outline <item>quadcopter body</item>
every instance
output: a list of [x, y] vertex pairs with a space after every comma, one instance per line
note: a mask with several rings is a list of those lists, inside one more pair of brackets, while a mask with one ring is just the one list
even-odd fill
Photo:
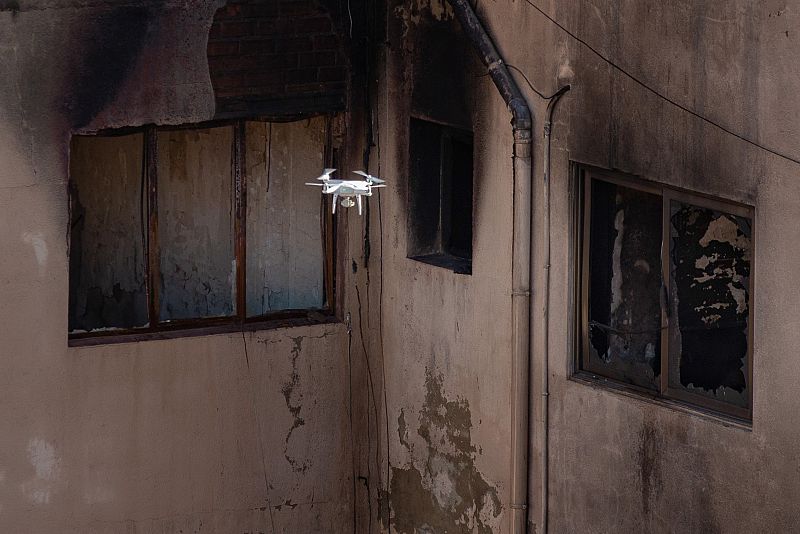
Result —
[[[362, 212], [362, 196], [372, 196], [372, 188], [386, 187], [384, 181], [363, 171], [353, 171], [353, 173], [364, 177], [364, 180], [350, 180], [332, 179], [331, 174], [337, 169], [324, 169], [323, 174], [317, 178], [318, 182], [306, 183], [306, 185], [323, 187], [322, 194], [333, 194], [332, 212], [336, 213], [336, 207], [339, 197], [343, 197], [341, 204], [343, 207], [348, 208], [357, 204], [360, 216]], [[355, 196], [356, 202], [352, 201]]]

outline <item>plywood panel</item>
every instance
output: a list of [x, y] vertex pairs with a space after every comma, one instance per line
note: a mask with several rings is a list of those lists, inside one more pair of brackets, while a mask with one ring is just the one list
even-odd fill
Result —
[[145, 285], [141, 194], [142, 178], [143, 140], [142, 133], [124, 136], [104, 137], [73, 137], [70, 164], [71, 194], [70, 289], [69, 328], [71, 332], [88, 331], [103, 328], [127, 328], [145, 326], [147, 322], [147, 303]]
[[160, 320], [170, 320], [233, 315], [235, 300], [235, 261], [233, 231], [233, 185], [231, 159], [234, 128], [227, 126], [216, 128], [158, 132], [158, 204], [161, 282]]
[[318, 117], [310, 120], [288, 123], [248, 122], [246, 127], [247, 149], [246, 161], [248, 206], [247, 223], [247, 316], [257, 316], [276, 310], [322, 307], [324, 301], [323, 278], [324, 268], [321, 226], [321, 201], [320, 190], [303, 184], [319, 175], [324, 165], [325, 117]]

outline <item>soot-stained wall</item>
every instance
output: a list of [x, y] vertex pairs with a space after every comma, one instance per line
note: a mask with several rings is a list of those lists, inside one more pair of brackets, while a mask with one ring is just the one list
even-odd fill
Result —
[[[542, 126], [546, 103], [537, 97], [518, 72], [513, 71], [534, 112], [534, 190], [533, 377], [541, 373], [544, 354], [543, 285], [548, 266], [551, 280], [549, 307], [549, 532], [792, 532], [800, 520], [796, 503], [800, 497], [796, 473], [800, 431], [792, 421], [800, 405], [793, 385], [800, 368], [792, 353], [800, 338], [790, 319], [798, 314], [792, 266], [800, 262], [800, 250], [792, 233], [800, 214], [797, 164], [742, 141], [653, 94], [560, 29], [527, 2], [478, 2], [475, 8], [507, 63], [521, 69], [540, 92], [548, 95], [567, 82], [573, 87], [556, 109], [552, 142], [551, 265], [545, 265]], [[388, 510], [381, 525], [394, 533], [445, 529], [449, 532], [509, 531], [511, 336], [510, 311], [511, 147], [510, 114], [486, 77], [477, 79], [475, 230], [472, 276], [462, 276], [406, 258], [407, 202], [408, 122], [415, 47], [411, 35], [425, 17], [451, 17], [447, 3], [432, 1], [390, 2], [386, 62], [378, 104], [383, 174], [396, 179], [382, 192], [383, 256], [381, 345], [387, 379], [384, 467], [388, 466]], [[617, 170], [676, 187], [755, 207], [752, 230], [752, 271], [732, 274], [752, 277], [753, 421], [749, 426], [572, 379], [576, 354], [575, 338], [576, 238], [580, 230], [574, 219], [577, 193], [570, 161]], [[800, 131], [800, 74], [794, 66], [800, 45], [796, 31], [800, 3], [793, 1], [694, 3], [546, 2], [530, 0], [550, 16], [648, 86], [742, 136], [796, 158]], [[531, 435], [529, 529], [539, 533], [541, 434]], [[502, 511], [494, 518], [491, 491], [476, 500], [457, 489], [473, 467], [496, 493]], [[740, 288], [720, 283], [714, 290], [734, 322]], [[446, 400], [439, 408], [441, 428], [426, 419], [432, 391], [440, 391]], [[534, 428], [541, 421], [541, 390], [532, 389]], [[470, 422], [469, 432], [449, 418], [456, 411]], [[459, 516], [465, 505], [475, 515]]]
[[366, 439], [349, 425], [347, 384], [362, 392], [363, 367], [360, 358], [347, 367], [347, 329], [340, 322], [285, 329], [84, 347], [68, 347], [68, 175], [70, 134], [124, 126], [192, 123], [214, 118], [216, 102], [207, 59], [207, 42], [215, 14], [223, 3], [209, 0], [120, 2], [113, 0], [0, 1], [0, 221], [0, 490], [0, 531], [21, 533], [210, 532], [350, 532], [354, 505], [352, 451]]
[[231, 0], [216, 12], [209, 36], [208, 51], [211, 78], [216, 94], [217, 116], [232, 116], [257, 113], [278, 115], [287, 113], [286, 104], [290, 104], [296, 114], [345, 109], [351, 60], [348, 51], [353, 39], [353, 19], [346, 9], [363, 11], [363, 2], [353, 0], [352, 6], [329, 0]]

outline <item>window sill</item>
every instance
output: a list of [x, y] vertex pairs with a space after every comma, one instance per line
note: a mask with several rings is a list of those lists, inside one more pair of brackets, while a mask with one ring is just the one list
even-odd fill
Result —
[[438, 253], [423, 255], [409, 256], [409, 259], [450, 270], [457, 274], [472, 275], [472, 263], [471, 259], [462, 258], [448, 254]]
[[714, 411], [695, 405], [676, 400], [665, 398], [652, 393], [622, 384], [585, 371], [578, 371], [571, 376], [569, 380], [604, 391], [656, 405], [701, 418], [728, 427], [751, 432], [753, 428], [752, 421]]
[[135, 330], [115, 331], [107, 331], [100, 333], [90, 333], [71, 334], [68, 339], [68, 347], [78, 347], [114, 344], [204, 336], [237, 332], [248, 332], [273, 329], [336, 323], [340, 322], [334, 314], [326, 309], [321, 311], [295, 311], [278, 313], [271, 317], [256, 318], [243, 322], [234, 318], [198, 320], [189, 323], [185, 322], [163, 325], [153, 329], [144, 328]]

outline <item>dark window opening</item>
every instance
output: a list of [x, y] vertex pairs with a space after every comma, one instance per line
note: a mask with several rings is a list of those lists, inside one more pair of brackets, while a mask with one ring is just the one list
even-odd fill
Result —
[[95, 336], [152, 333], [168, 330], [309, 317], [331, 313], [333, 274], [332, 216], [319, 192], [302, 184], [333, 163], [328, 116], [305, 121], [282, 123], [239, 121], [182, 127], [150, 127], [95, 136], [77, 136], [72, 139], [70, 165], [70, 207], [71, 211], [69, 329], [71, 339]]
[[467, 131], [415, 118], [410, 118], [410, 149], [409, 258], [450, 269], [457, 273], [471, 274], [473, 223], [473, 135]]
[[751, 419], [752, 340], [750, 335], [751, 309], [752, 208], [707, 198], [615, 174], [581, 168], [582, 181], [581, 316], [580, 371], [664, 398], [677, 400], [744, 419]]

